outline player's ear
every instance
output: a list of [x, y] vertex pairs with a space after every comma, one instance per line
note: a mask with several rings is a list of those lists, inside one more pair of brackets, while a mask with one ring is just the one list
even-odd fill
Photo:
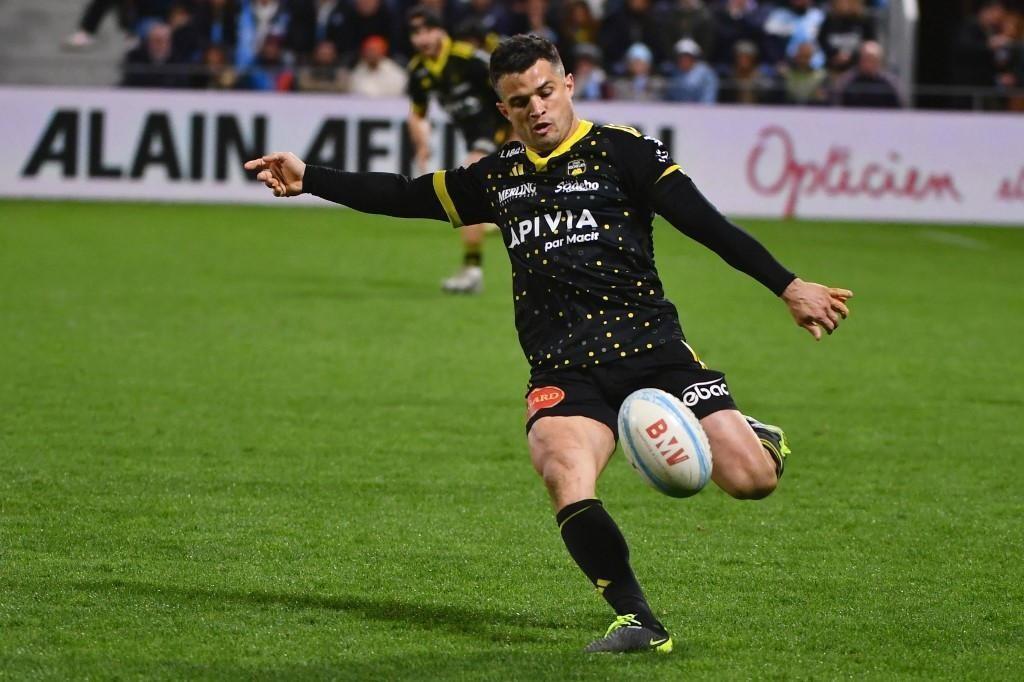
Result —
[[572, 73], [567, 73], [565, 76], [565, 85], [569, 95], [570, 99], [571, 99], [574, 93], [574, 77]]
[[506, 120], [510, 120], [507, 106], [503, 102], [499, 100], [496, 104], [497, 109]]

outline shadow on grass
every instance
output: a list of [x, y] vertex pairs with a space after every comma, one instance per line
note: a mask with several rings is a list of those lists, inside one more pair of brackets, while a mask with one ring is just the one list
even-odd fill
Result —
[[551, 635], [525, 633], [524, 628], [551, 630], [563, 629], [566, 623], [543, 619], [531, 614], [519, 614], [483, 608], [471, 608], [455, 605], [403, 600], [386, 597], [377, 598], [364, 595], [330, 595], [254, 590], [250, 591], [157, 584], [116, 579], [75, 580], [69, 585], [78, 590], [107, 595], [171, 598], [183, 604], [210, 604], [253, 606], [273, 606], [295, 609], [323, 609], [351, 613], [367, 620], [443, 630], [493, 642], [512, 643], [551, 642]]

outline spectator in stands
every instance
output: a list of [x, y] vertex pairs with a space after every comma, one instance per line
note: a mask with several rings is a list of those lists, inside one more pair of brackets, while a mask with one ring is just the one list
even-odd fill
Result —
[[[459, 26], [468, 20], [475, 20], [487, 36], [493, 35], [498, 36], [511, 35], [513, 31], [511, 16], [505, 2], [498, 0], [470, 0], [456, 10], [456, 18], [452, 25]], [[488, 38], [485, 44], [492, 40]], [[439, 12], [439, 17], [444, 15]]]
[[779, 92], [781, 87], [773, 77], [768, 69], [762, 67], [759, 61], [759, 52], [756, 44], [750, 41], [739, 41], [734, 48], [734, 62], [727, 82], [720, 87], [719, 102], [750, 105], [774, 103], [779, 100]]
[[718, 78], [712, 68], [702, 60], [702, 51], [697, 42], [689, 38], [682, 38], [675, 47], [676, 58], [675, 71], [670, 80], [666, 92], [666, 99], [677, 102], [712, 104], [716, 103], [718, 90]]
[[177, 2], [169, 10], [167, 21], [172, 30], [172, 51], [180, 61], [190, 64], [198, 64], [202, 55], [202, 46], [201, 37], [194, 23], [189, 6], [181, 2]]
[[[268, 58], [273, 62], [279, 55], [283, 65], [283, 53], [281, 42], [287, 34], [289, 16], [283, 3], [278, 0], [242, 0], [240, 8], [238, 26], [238, 37], [235, 62], [237, 67], [244, 70], [262, 61], [261, 66], [266, 66]], [[275, 42], [267, 49], [267, 42]]]
[[997, 66], [997, 54], [1008, 48], [1010, 43], [1003, 30], [1003, 26], [1007, 18], [1006, 8], [1002, 0], [988, 0], [982, 4], [975, 17], [965, 22], [961, 27], [956, 38], [953, 53], [953, 74], [956, 84], [972, 86], [993, 86], [996, 80]]
[[351, 10], [346, 24], [343, 48], [344, 52], [341, 56], [344, 63], [351, 65], [359, 58], [358, 51], [369, 36], [383, 36], [390, 45], [397, 32], [394, 16], [388, 6], [381, 0], [353, 0]]
[[785, 94], [787, 103], [799, 105], [820, 105], [826, 103], [828, 97], [826, 88], [827, 72], [822, 68], [816, 68], [813, 63], [818, 47], [814, 42], [808, 40], [799, 44], [789, 62], [782, 72]]
[[705, 54], [713, 53], [715, 37], [715, 26], [712, 14], [702, 0], [675, 0], [674, 4], [659, 13], [658, 20], [661, 34], [661, 47], [664, 54], [671, 54], [680, 39], [687, 38], [694, 40]]
[[[346, 51], [344, 31], [346, 20], [345, 6], [342, 0], [292, 0], [286, 45], [293, 51], [301, 58], [312, 54], [315, 62], [314, 50], [321, 51], [320, 45], [327, 40], [334, 45], [336, 59], [338, 52]], [[326, 55], [325, 49], [321, 57]]]
[[574, 99], [578, 101], [592, 101], [606, 99], [608, 95], [608, 88], [607, 75], [601, 66], [602, 62], [600, 49], [593, 44], [583, 43], [575, 46], [574, 54], [575, 68], [573, 72], [575, 82]]
[[[799, 45], [809, 42], [817, 43], [818, 34], [825, 18], [824, 12], [813, 5], [812, 0], [789, 0], [786, 4], [770, 11], [766, 18], [764, 26], [765, 38], [763, 44], [765, 61], [781, 70], [786, 64], [788, 59], [794, 56]], [[823, 52], [816, 49], [812, 64], [816, 68], [823, 68], [825, 60]]]
[[557, 44], [561, 43], [560, 38], [554, 27], [557, 23], [551, 15], [550, 10], [550, 4], [548, 0], [523, 0], [519, 11], [515, 13], [513, 25], [515, 33], [527, 33], [537, 35]]
[[353, 70], [351, 77], [351, 93], [374, 97], [399, 96], [405, 92], [407, 80], [407, 71], [388, 57], [388, 45], [386, 40], [379, 36], [370, 36], [364, 43], [361, 50], [361, 58]]
[[103, 19], [110, 11], [116, 11], [119, 27], [131, 41], [135, 38], [133, 27], [134, 17], [134, 9], [130, 0], [90, 0], [83, 13], [77, 31], [66, 38], [63, 44], [66, 49], [83, 49], [91, 47], [95, 42], [96, 34]]
[[768, 11], [754, 0], [724, 0], [712, 11], [715, 25], [715, 46], [709, 61], [719, 74], [725, 74], [732, 68], [736, 54], [735, 46], [742, 41], [753, 44], [756, 51], [763, 38], [763, 26]]
[[205, 73], [205, 79], [202, 86], [208, 89], [230, 90], [235, 88], [238, 83], [238, 73], [229, 62], [224, 48], [218, 45], [211, 45], [205, 49], [203, 62]]
[[181, 88], [190, 86], [188, 75], [173, 52], [172, 33], [171, 27], [163, 23], [151, 23], [142, 44], [126, 55], [122, 85], [126, 87]]
[[239, 10], [237, 0], [204, 0], [196, 5], [193, 19], [193, 23], [203, 45], [220, 47], [231, 51], [237, 44], [238, 14]]
[[627, 75], [613, 80], [610, 87], [611, 98], [618, 100], [641, 101], [658, 101], [663, 99], [665, 88], [665, 82], [663, 78], [653, 74], [653, 54], [650, 48], [642, 43], [636, 43], [629, 48], [626, 54]]
[[585, 44], [594, 44], [598, 41], [599, 23], [596, 19], [587, 0], [571, 0], [562, 6], [562, 17], [560, 27], [561, 42], [559, 46], [561, 53], [569, 58], [567, 66], [571, 71], [574, 65], [574, 53], [576, 45]]
[[847, 107], [876, 108], [899, 108], [905, 105], [896, 79], [892, 75], [883, 71], [883, 50], [879, 42], [869, 41], [862, 44], [857, 67], [844, 76], [837, 85], [837, 98], [840, 105]]
[[600, 31], [599, 44], [605, 59], [605, 66], [612, 74], [623, 74], [626, 70], [625, 56], [631, 45], [638, 43], [646, 45], [652, 50], [654, 63], [660, 63], [663, 58], [660, 46], [660, 33], [657, 22], [651, 10], [651, 0], [625, 0], [625, 4], [617, 11], [605, 16]]
[[863, 0], [832, 0], [829, 10], [819, 32], [818, 41], [825, 55], [828, 69], [835, 74], [842, 73], [853, 67], [858, 61], [860, 47], [864, 42], [876, 40], [876, 33], [873, 19], [867, 16]]
[[310, 63], [298, 69], [296, 79], [297, 88], [301, 91], [342, 93], [348, 90], [349, 80], [347, 71], [341, 66], [339, 62], [337, 49], [334, 42], [325, 38], [319, 42], [313, 52]]
[[294, 73], [286, 62], [282, 36], [271, 35], [267, 37], [255, 61], [245, 73], [243, 80], [243, 84], [246, 89], [269, 91], [288, 91], [294, 88]]

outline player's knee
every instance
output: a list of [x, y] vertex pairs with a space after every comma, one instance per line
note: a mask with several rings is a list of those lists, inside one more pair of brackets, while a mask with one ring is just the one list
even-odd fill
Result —
[[778, 480], [776, 474], [772, 469], [761, 466], [748, 467], [732, 476], [727, 490], [731, 496], [738, 499], [751, 500], [763, 499], [772, 493], [777, 486]]

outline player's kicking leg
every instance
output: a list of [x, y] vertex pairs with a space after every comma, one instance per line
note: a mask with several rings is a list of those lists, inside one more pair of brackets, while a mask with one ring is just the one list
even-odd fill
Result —
[[[484, 280], [482, 267], [483, 245], [486, 228], [486, 224], [465, 225], [460, 229], [463, 251], [463, 262], [461, 267], [451, 276], [442, 281], [442, 290], [448, 293], [477, 294], [483, 291]], [[467, 156], [463, 165], [468, 166], [476, 162], [485, 156], [486, 152], [481, 149], [474, 149]]]
[[714, 458], [713, 481], [726, 492], [737, 499], [762, 499], [773, 492], [784, 469], [785, 455], [790, 452], [781, 429], [751, 420], [732, 408], [715, 412], [701, 419], [701, 424], [708, 436]]
[[528, 439], [533, 466], [544, 481], [556, 512], [556, 520], [569, 553], [597, 590], [615, 610], [617, 617], [605, 636], [586, 647], [586, 652], [623, 652], [654, 651], [668, 654], [672, 649], [672, 638], [654, 615], [630, 566], [628, 546], [617, 525], [596, 496], [596, 481], [615, 450], [615, 440], [612, 431], [603, 423], [581, 416], [554, 416], [538, 419], [530, 429]]

